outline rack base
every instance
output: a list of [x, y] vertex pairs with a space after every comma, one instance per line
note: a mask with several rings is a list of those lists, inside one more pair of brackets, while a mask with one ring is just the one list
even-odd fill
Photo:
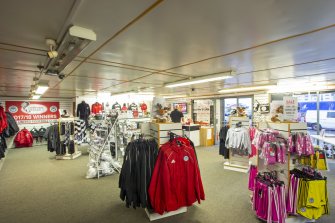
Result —
[[187, 207], [183, 207], [179, 208], [180, 209], [174, 211], [168, 212], [163, 213], [163, 215], [161, 215], [157, 213], [149, 211], [146, 207], [145, 210], [145, 211], [150, 221], [152, 221], [168, 217], [179, 214], [187, 212]]
[[56, 160], [72, 160], [77, 158], [81, 156], [82, 155], [81, 151], [76, 151], [75, 153], [71, 154], [60, 155], [56, 155]]

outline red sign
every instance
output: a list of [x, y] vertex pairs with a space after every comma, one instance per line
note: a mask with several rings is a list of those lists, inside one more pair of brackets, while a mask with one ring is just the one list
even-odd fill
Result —
[[59, 110], [59, 102], [43, 102], [23, 101], [6, 101], [5, 103], [6, 111], [10, 112], [18, 123], [19, 124], [27, 124], [44, 123], [53, 122], [56, 120], [60, 117]]

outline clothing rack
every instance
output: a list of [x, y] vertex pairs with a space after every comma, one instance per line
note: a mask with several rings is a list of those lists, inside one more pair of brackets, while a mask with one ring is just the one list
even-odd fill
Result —
[[[68, 152], [68, 148], [66, 151], [66, 154], [62, 155], [57, 155], [55, 156], [56, 160], [72, 160], [77, 158], [81, 156], [82, 155], [81, 151], [77, 150], [77, 148], [74, 142], [74, 130], [72, 135], [71, 133], [70, 136], [69, 140], [72, 140], [74, 145], [74, 152], [73, 154], [69, 154]], [[74, 122], [75, 118], [59, 118], [58, 121], [58, 130], [60, 135], [61, 129], [61, 124], [64, 123], [73, 123], [73, 127], [74, 126]]]
[[[223, 165], [224, 167], [224, 169], [231, 170], [239, 172], [246, 173], [248, 172], [249, 165], [249, 161], [248, 156], [237, 156], [232, 154], [231, 150], [229, 150], [229, 160], [225, 161]], [[250, 121], [249, 117], [231, 117], [233, 116], [229, 117], [229, 125], [231, 128], [236, 126], [237, 124], [241, 127], [244, 127], [249, 128], [250, 126]]]
[[[297, 159], [296, 155], [287, 152], [286, 158], [287, 162], [286, 164], [277, 164], [269, 166], [264, 166], [264, 160], [260, 159], [257, 153], [257, 161], [256, 163], [258, 171], [275, 171], [281, 174], [278, 174], [278, 179], [284, 182], [286, 186], [286, 193], [288, 193], [288, 189], [290, 184], [290, 171], [296, 167], [296, 159]], [[280, 123], [267, 122], [259, 123], [259, 129], [262, 130], [268, 128], [270, 128], [279, 132], [278, 138], [285, 139], [287, 140], [292, 133], [296, 132], [300, 132], [307, 133], [307, 123], [294, 123], [290, 122]], [[297, 223], [314, 222], [301, 216], [291, 216], [286, 219], [286, 223]], [[258, 154], [258, 147], [257, 152]]]

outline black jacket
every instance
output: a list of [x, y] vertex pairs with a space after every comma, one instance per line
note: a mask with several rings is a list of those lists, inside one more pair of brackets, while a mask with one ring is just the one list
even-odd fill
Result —
[[8, 126], [7, 127], [4, 131], [4, 136], [6, 137], [10, 137], [16, 135], [16, 134], [19, 130], [19, 128], [16, 121], [13, 117], [11, 113], [7, 112], [5, 112], [6, 114]]
[[148, 193], [147, 193], [153, 170], [158, 153], [158, 145], [155, 140], [135, 140], [127, 145], [124, 157], [124, 160], [119, 178], [120, 198], [126, 201], [126, 206], [128, 207], [133, 206], [134, 208], [139, 207], [146, 207], [150, 208], [151, 206], [149, 202]]
[[225, 126], [221, 128], [219, 134], [220, 143], [219, 146], [219, 154], [223, 156], [224, 156], [225, 159], [228, 159], [229, 157], [229, 149], [226, 148], [225, 143], [227, 134], [229, 127], [227, 126]]
[[83, 102], [81, 102], [81, 103], [77, 105], [77, 117], [78, 117], [83, 120], [87, 120], [90, 114], [90, 107], [87, 103]]

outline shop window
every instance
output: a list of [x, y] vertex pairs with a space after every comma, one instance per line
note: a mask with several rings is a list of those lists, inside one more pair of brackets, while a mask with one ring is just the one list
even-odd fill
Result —
[[245, 111], [248, 117], [252, 118], [253, 98], [251, 97], [240, 97], [238, 98], [225, 98], [221, 99], [221, 117], [223, 117], [221, 122], [222, 126], [228, 124], [229, 120], [229, 117], [232, 111], [232, 110], [236, 109], [237, 106], [244, 107], [245, 109]]

